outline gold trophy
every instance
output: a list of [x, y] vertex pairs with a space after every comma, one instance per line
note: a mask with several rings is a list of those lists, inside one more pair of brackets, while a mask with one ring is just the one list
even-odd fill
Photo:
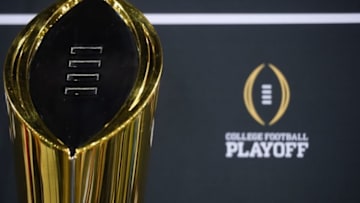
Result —
[[4, 69], [4, 77], [6, 97], [10, 122], [10, 136], [14, 145], [19, 202], [24, 203], [143, 203], [144, 183], [149, 152], [151, 145], [154, 113], [162, 68], [162, 53], [160, 43], [155, 30], [140, 12], [124, 0], [61, 0], [34, 18], [17, 37], [9, 50]]

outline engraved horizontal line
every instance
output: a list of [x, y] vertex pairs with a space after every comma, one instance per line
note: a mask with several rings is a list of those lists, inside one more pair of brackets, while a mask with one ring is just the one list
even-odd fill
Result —
[[[145, 15], [153, 25], [159, 25], [258, 25], [285, 24], [283, 25], [292, 24], [360, 24], [360, 13], [146, 13]], [[36, 14], [15, 14], [0, 14], [0, 25], [26, 25]]]
[[88, 81], [86, 82], [93, 81], [99, 81], [100, 79], [100, 74], [98, 73], [90, 74], [74, 73], [69, 73], [71, 74], [67, 74], [66, 80], [68, 81], [77, 82]]
[[93, 67], [100, 68], [101, 66], [101, 60], [69, 60], [68, 67], [71, 68], [86, 68]]
[[71, 47], [70, 51], [71, 52], [69, 53], [74, 55], [78, 53], [79, 52], [92, 51], [96, 52], [96, 51], [100, 54], [104, 53], [103, 52], [103, 47], [101, 46], [73, 46], [75, 47]]
[[68, 96], [90, 96], [94, 95], [94, 96], [98, 94], [98, 88], [96, 87], [65, 87], [64, 94]]

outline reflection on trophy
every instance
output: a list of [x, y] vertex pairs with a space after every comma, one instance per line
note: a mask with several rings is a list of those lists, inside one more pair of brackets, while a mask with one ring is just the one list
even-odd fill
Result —
[[11, 47], [5, 64], [4, 73], [5, 90], [10, 120], [10, 135], [14, 145], [18, 185], [19, 201], [23, 203], [108, 203], [112, 202], [127, 203], [142, 203], [147, 161], [152, 137], [153, 120], [162, 66], [162, 54], [159, 40], [153, 28], [140, 12], [123, 0], [62, 0], [38, 15], [18, 36]]

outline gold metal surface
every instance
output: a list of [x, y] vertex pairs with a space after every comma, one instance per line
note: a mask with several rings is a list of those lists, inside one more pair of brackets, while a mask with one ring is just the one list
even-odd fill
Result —
[[113, 119], [86, 143], [76, 149], [75, 154], [71, 155], [68, 147], [47, 129], [34, 107], [29, 92], [29, 70], [32, 59], [49, 29], [68, 11], [81, 2], [81, 0], [64, 0], [57, 3], [38, 15], [17, 37], [9, 51], [4, 69], [4, 77], [6, 97], [10, 122], [10, 135], [14, 145], [18, 183], [19, 201], [26, 203], [68, 203], [72, 202], [81, 203], [138, 203], [142, 203], [146, 165], [150, 147], [152, 127], [160, 77], [162, 69], [162, 54], [159, 40], [152, 26], [136, 8], [121, 0], [105, 0], [120, 16], [131, 30], [136, 40], [139, 56], [139, 73], [134, 87], [128, 99]]

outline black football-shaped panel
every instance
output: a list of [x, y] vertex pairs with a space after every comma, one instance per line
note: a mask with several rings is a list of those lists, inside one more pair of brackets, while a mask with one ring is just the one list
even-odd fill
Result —
[[31, 63], [30, 70], [30, 94], [36, 110], [48, 128], [72, 150], [88, 140], [92, 136], [102, 129], [106, 123], [110, 121], [119, 110], [127, 98], [134, 84], [138, 70], [138, 57], [136, 43], [131, 32], [117, 13], [105, 2], [101, 0], [86, 0], [77, 5], [54, 24], [46, 34]]

